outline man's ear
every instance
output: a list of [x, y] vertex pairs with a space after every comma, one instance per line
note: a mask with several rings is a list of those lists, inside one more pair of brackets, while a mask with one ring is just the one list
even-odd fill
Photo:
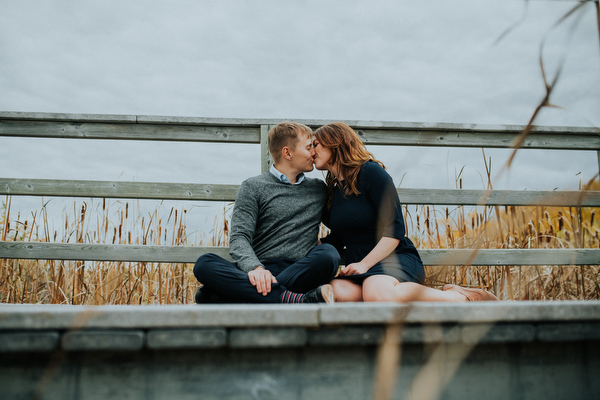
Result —
[[282, 152], [282, 156], [287, 160], [291, 160], [292, 156], [290, 150], [288, 146], [284, 146], [281, 151]]

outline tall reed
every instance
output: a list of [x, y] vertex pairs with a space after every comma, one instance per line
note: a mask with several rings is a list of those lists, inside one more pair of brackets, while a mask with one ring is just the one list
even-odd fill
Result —
[[[164, 263], [105, 262], [13, 260], [0, 260], [0, 301], [7, 303], [106, 304], [191, 304], [198, 286], [190, 264]], [[445, 207], [441, 209], [434, 206], [404, 206], [405, 219], [412, 228], [408, 231], [417, 249], [493, 248], [600, 248], [600, 209], [571, 207]], [[212, 233], [193, 239], [187, 234], [186, 209], [173, 207], [166, 213], [159, 209], [143, 212], [137, 201], [110, 201], [105, 199], [95, 205], [86, 201], [75, 201], [72, 210], [63, 212], [63, 229], [51, 231], [46, 205], [26, 219], [19, 212], [11, 219], [12, 199], [7, 197], [0, 210], [0, 231], [2, 240], [19, 241], [191, 246], [229, 246], [229, 205], [223, 208], [223, 215], [215, 219]], [[448, 283], [487, 288], [502, 298], [522, 300], [545, 299], [600, 299], [600, 266], [573, 267], [565, 266], [437, 266], [426, 268], [426, 284], [435, 287]], [[600, 189], [596, 181], [592, 190]], [[328, 230], [321, 228], [321, 236]]]
[[[417, 222], [416, 229], [412, 236], [418, 249], [480, 248], [497, 249], [519, 248], [523, 249], [540, 248], [600, 248], [600, 223], [596, 216], [600, 209], [587, 207], [516, 207], [512, 206], [502, 207], [479, 206], [468, 209], [462, 205], [452, 209], [447, 207], [440, 211], [433, 206], [404, 207], [408, 219], [412, 213]], [[600, 299], [600, 267], [596, 265], [586, 266], [524, 266], [426, 267], [427, 284], [435, 287], [449, 282], [462, 285], [488, 288], [501, 298], [522, 300], [573, 299]], [[591, 189], [598, 190], [600, 186], [597, 180]]]
[[[22, 260], [0, 259], [0, 301], [7, 303], [101, 304], [184, 304], [192, 302], [198, 286], [189, 264], [173, 263], [97, 262], [43, 260]], [[227, 218], [220, 226], [216, 226], [212, 236], [207, 239], [202, 235], [196, 242], [187, 235], [186, 208], [171, 208], [164, 220], [158, 209], [144, 213], [137, 202], [111, 202], [105, 199], [94, 208], [87, 201], [74, 202], [72, 211], [63, 213], [63, 230], [50, 232], [47, 208], [44, 204], [40, 211], [32, 214], [31, 223], [18, 212], [15, 219], [10, 218], [12, 198], [7, 197], [0, 210], [0, 230], [2, 240], [75, 243], [97, 243], [187, 246], [227, 246], [229, 235]]]

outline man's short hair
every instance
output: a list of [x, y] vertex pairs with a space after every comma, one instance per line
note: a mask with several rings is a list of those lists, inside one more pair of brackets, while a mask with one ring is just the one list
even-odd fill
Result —
[[268, 140], [269, 138], [269, 151], [276, 165], [281, 160], [281, 150], [286, 146], [292, 149], [294, 149], [299, 140], [299, 135], [306, 135], [310, 138], [314, 132], [307, 126], [302, 124], [291, 122], [284, 122], [278, 124], [270, 130]]

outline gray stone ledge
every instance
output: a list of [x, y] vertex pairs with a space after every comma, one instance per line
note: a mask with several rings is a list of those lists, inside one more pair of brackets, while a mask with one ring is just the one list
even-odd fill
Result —
[[[111, 350], [115, 351], [162, 350], [213, 349], [228, 347], [235, 348], [274, 348], [310, 346], [315, 347], [362, 346], [374, 346], [382, 343], [389, 325], [374, 324], [370, 325], [344, 325], [333, 327], [324, 326], [320, 328], [288, 327], [239, 328], [181, 328], [141, 330], [137, 329], [88, 329], [68, 331], [0, 331], [0, 353], [50, 352], [61, 348], [67, 351], [88, 351]], [[507, 323], [441, 324], [437, 323], [417, 324], [400, 324], [399, 336], [392, 339], [404, 344], [463, 344], [467, 345], [488, 344], [563, 342], [600, 341], [600, 322], [564, 322], [559, 324], [553, 323], [530, 324], [526, 323]]]
[[52, 351], [58, 348], [60, 336], [59, 332], [55, 331], [27, 331], [25, 332], [0, 332], [0, 352], [45, 352]]
[[278, 347], [303, 347], [307, 342], [307, 333], [305, 329], [299, 328], [266, 328], [262, 329], [232, 329], [229, 336], [229, 345], [234, 348]]
[[234, 328], [299, 327], [311, 328], [346, 325], [363, 325], [396, 323], [415, 324], [535, 323], [600, 322], [600, 301], [551, 301], [545, 302], [523, 301], [504, 301], [498, 302], [464, 303], [418, 303], [406, 304], [384, 303], [352, 303], [328, 305], [311, 304], [307, 305], [255, 305], [251, 304], [203, 305], [92, 306], [0, 304], [0, 330], [38, 330], [101, 329], [157, 329], [180, 328]]
[[224, 329], [158, 329], [147, 331], [147, 347], [150, 349], [182, 349], [205, 348], [216, 348], [225, 346], [227, 342], [227, 331]]
[[456, 325], [440, 324], [427, 324], [423, 325], [410, 325], [402, 327], [401, 342], [408, 344], [424, 343], [428, 344], [433, 343], [449, 342], [453, 343], [462, 341], [460, 328]]
[[136, 306], [91, 306], [2, 304], [0, 308], [0, 330], [9, 329], [85, 329], [132, 328], [146, 329], [157, 328], [214, 327], [302, 326], [319, 326], [320, 305], [239, 305], [235, 304], [221, 305], [158, 305]]
[[325, 306], [321, 309], [320, 318], [321, 324], [326, 325], [352, 324], [390, 323], [405, 321], [411, 309], [411, 305], [400, 304], [396, 303], [338, 303], [329, 306]]
[[577, 341], [600, 340], [600, 323], [597, 322], [593, 323], [573, 323], [569, 324], [563, 323], [542, 323], [537, 326], [537, 339], [541, 341], [550, 342]]
[[536, 329], [534, 325], [530, 324], [472, 324], [461, 327], [461, 341], [468, 344], [485, 343], [493, 343], [526, 342], [531, 342], [535, 340], [536, 336]]
[[328, 328], [308, 331], [308, 344], [315, 346], [333, 346], [356, 345], [375, 345], [380, 343], [383, 337], [385, 329], [383, 326], [342, 326], [344, 327]]
[[144, 346], [144, 340], [145, 336], [143, 331], [137, 330], [80, 330], [76, 331], [71, 331], [64, 333], [61, 339], [61, 345], [64, 350], [71, 351], [90, 351], [108, 350], [131, 351], [140, 351]]
[[570, 321], [587, 321], [600, 320], [600, 301], [501, 301], [499, 302], [457, 303], [411, 303], [405, 322], [410, 323], [450, 323], [454, 322], [469, 323], [516, 322]]

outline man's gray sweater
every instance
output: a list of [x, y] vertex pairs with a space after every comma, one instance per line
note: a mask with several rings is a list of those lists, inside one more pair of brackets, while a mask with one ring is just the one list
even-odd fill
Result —
[[268, 171], [261, 175], [247, 179], [241, 185], [237, 193], [232, 218], [230, 242], [230, 255], [239, 268], [246, 272], [253, 270], [265, 260], [280, 258], [302, 259], [317, 244], [319, 227], [326, 199], [326, 184], [318, 179], [308, 178], [299, 184], [285, 184]]

